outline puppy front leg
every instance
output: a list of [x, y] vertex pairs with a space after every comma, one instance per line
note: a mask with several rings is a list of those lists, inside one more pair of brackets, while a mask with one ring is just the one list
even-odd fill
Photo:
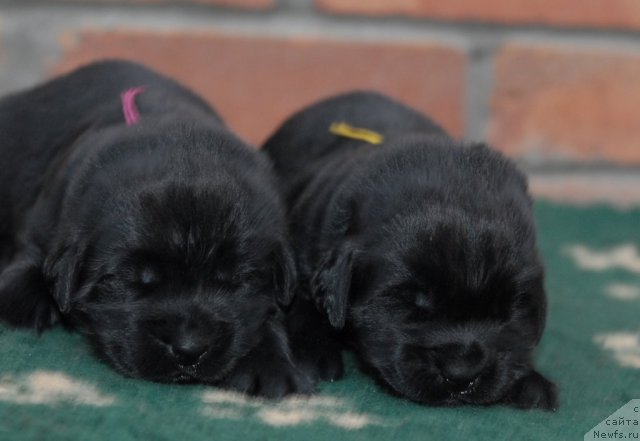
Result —
[[294, 363], [284, 326], [274, 318], [265, 325], [265, 333], [260, 343], [245, 356], [239, 362], [229, 376], [224, 379], [221, 386], [247, 394], [261, 396], [271, 399], [277, 399], [290, 394], [309, 394], [313, 392], [313, 383]]
[[294, 356], [301, 369], [315, 381], [333, 381], [342, 377], [344, 372], [342, 357], [342, 345], [338, 337], [338, 333], [332, 328], [327, 319], [317, 309], [312, 301], [301, 296], [296, 296], [293, 304], [287, 316], [287, 330], [289, 335]]
[[529, 373], [519, 380], [513, 387], [507, 396], [505, 400], [507, 404], [523, 409], [536, 408], [553, 411], [557, 410], [558, 406], [558, 394], [556, 385], [535, 370], [533, 368]]

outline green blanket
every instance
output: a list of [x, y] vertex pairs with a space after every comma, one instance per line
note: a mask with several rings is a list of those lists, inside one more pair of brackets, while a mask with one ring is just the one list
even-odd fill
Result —
[[319, 394], [311, 398], [290, 398], [279, 403], [265, 402], [209, 387], [160, 385], [121, 377], [92, 356], [82, 337], [57, 328], [38, 337], [31, 333], [0, 328], [0, 440], [244, 440], [431, 440], [581, 440], [585, 433], [630, 400], [640, 396], [640, 210], [621, 212], [602, 207], [582, 209], [538, 203], [536, 209], [540, 232], [540, 246], [546, 262], [549, 299], [548, 326], [537, 355], [539, 369], [559, 384], [561, 405], [556, 413], [516, 410], [502, 406], [449, 408], [429, 408], [386, 395], [368, 378], [359, 373], [348, 356], [346, 379], [321, 386]]

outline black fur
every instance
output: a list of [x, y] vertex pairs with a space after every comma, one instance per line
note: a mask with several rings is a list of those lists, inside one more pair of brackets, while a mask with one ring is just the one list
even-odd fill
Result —
[[[336, 379], [342, 374], [341, 344], [348, 341], [366, 369], [393, 392], [421, 403], [438, 405], [508, 403], [516, 406], [555, 409], [557, 405], [555, 386], [533, 369], [532, 353], [543, 333], [546, 311], [542, 264], [536, 247], [536, 234], [526, 180], [512, 162], [484, 145], [461, 145], [420, 113], [376, 93], [355, 92], [322, 101], [292, 116], [266, 143], [264, 149], [272, 157], [288, 202], [292, 238], [298, 259], [300, 289], [288, 319], [294, 352], [307, 372], [317, 379]], [[333, 134], [328, 129], [333, 122], [343, 122], [383, 134], [385, 140], [379, 146]], [[327, 315], [324, 319], [312, 306], [313, 302]]]
[[[110, 61], [89, 65], [43, 85], [0, 100], [0, 318], [12, 325], [44, 330], [61, 321], [87, 336], [99, 356], [124, 375], [164, 382], [205, 382], [276, 398], [290, 392], [310, 392], [311, 384], [292, 363], [279, 307], [289, 303], [296, 274], [286, 233], [285, 211], [277, 193], [268, 160], [230, 133], [218, 116], [203, 100], [178, 84], [142, 66], [128, 62]], [[141, 115], [140, 123], [126, 126], [119, 94], [137, 85], [146, 87], [135, 99]]]

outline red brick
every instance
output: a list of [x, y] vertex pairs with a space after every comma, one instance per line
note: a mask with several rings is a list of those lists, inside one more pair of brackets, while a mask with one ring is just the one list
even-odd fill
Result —
[[532, 47], [512, 45], [500, 50], [496, 60], [495, 87], [491, 101], [490, 140], [498, 147], [510, 154], [543, 160], [602, 161], [625, 164], [640, 164], [640, 120], [638, 116], [640, 107], [640, 54], [581, 49]]
[[[276, 4], [276, 0], [125, 0], [81, 0], [86, 3], [123, 3], [146, 4], [168, 3], [181, 4], [201, 4], [227, 7], [243, 9], [250, 9], [263, 10], [273, 8]], [[66, 0], [76, 2], [79, 0]]]
[[52, 72], [65, 71], [92, 60], [108, 57], [117, 57], [137, 60], [180, 80], [200, 93], [216, 107], [225, 119], [240, 135], [253, 142], [261, 142], [289, 115], [303, 106], [326, 96], [353, 89], [372, 89], [385, 92], [431, 115], [457, 136], [463, 133], [466, 61], [464, 54], [456, 50], [423, 42], [409, 43], [392, 43], [350, 42], [319, 39], [300, 39], [260, 38], [214, 33], [150, 33], [122, 30], [110, 31], [89, 31], [67, 34], [61, 39], [65, 53], [58, 65], [52, 67]]
[[419, 18], [440, 19], [450, 21], [469, 21], [492, 22], [507, 24], [536, 24], [558, 26], [587, 27], [597, 27], [635, 29], [640, 28], [640, 1], [636, 0], [455, 0], [448, 1], [414, 0], [316, 0], [317, 7], [328, 12], [342, 14], [355, 14], [371, 16], [384, 16], [395, 15]]
[[186, 0], [196, 3], [225, 6], [247, 9], [268, 9], [274, 7], [276, 4], [276, 0]]

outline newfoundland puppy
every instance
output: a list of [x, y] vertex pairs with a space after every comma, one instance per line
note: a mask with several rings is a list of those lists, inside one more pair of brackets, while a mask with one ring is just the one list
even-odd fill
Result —
[[127, 376], [163, 382], [203, 382], [270, 397], [310, 392], [311, 382], [293, 365], [279, 306], [289, 304], [296, 273], [286, 233], [285, 213], [268, 160], [231, 133], [212, 109], [202, 99], [175, 82], [139, 65], [120, 60], [95, 63], [27, 91], [0, 100], [0, 318], [11, 325], [44, 330], [60, 322], [85, 334], [102, 360]]
[[535, 370], [531, 356], [543, 333], [546, 311], [543, 268], [536, 246], [536, 233], [526, 179], [509, 159], [481, 144], [464, 145], [452, 139], [430, 119], [403, 105], [376, 93], [353, 92], [320, 102], [292, 116], [266, 143], [265, 150], [273, 159], [288, 205], [293, 244], [298, 259], [299, 291], [287, 319], [293, 350], [303, 369], [316, 379], [336, 379], [342, 374], [341, 350], [343, 341], [354, 349], [364, 368], [394, 393], [424, 404], [441, 405], [504, 403], [523, 408], [557, 408], [556, 386]]

